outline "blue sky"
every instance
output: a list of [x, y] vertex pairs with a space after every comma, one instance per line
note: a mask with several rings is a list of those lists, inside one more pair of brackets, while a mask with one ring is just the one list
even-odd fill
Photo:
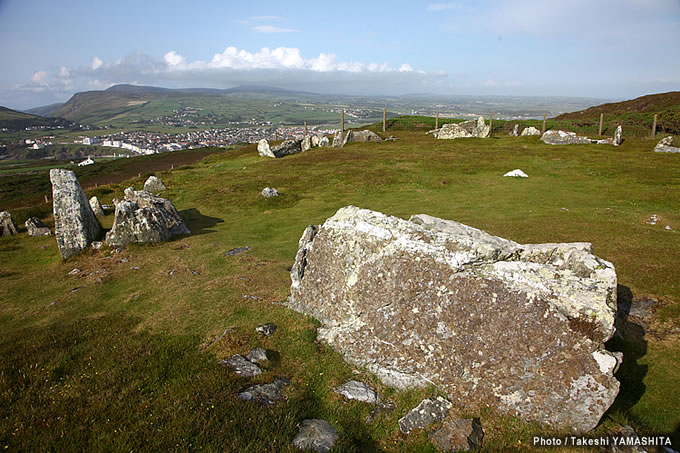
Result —
[[21, 109], [67, 100], [74, 92], [104, 88], [121, 82], [169, 87], [205, 87], [226, 88], [241, 84], [262, 84], [324, 93], [394, 95], [422, 92], [479, 95], [572, 96], [625, 99], [656, 92], [680, 90], [680, 0], [601, 0], [415, 1], [269, 2], [123, 0], [114, 2], [94, 1], [0, 0], [0, 105]]

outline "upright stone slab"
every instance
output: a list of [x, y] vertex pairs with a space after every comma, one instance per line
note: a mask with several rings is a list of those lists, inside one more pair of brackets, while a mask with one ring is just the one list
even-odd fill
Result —
[[96, 239], [100, 231], [100, 227], [87, 199], [73, 171], [61, 169], [51, 169], [50, 173], [53, 195], [53, 210], [55, 222], [55, 237], [63, 260], [86, 249], [92, 241]]
[[267, 140], [263, 138], [258, 143], [257, 149], [260, 156], [267, 157], [275, 158], [276, 157], [272, 151], [269, 144]]
[[622, 127], [621, 125], [617, 126], [617, 127], [615, 131], [614, 138], [614, 143], [612, 143], [616, 146], [619, 146], [622, 142], [623, 141], [622, 134]]
[[15, 222], [11, 214], [7, 211], [2, 211], [0, 214], [0, 236], [11, 236], [17, 234], [17, 227]]
[[459, 223], [423, 215], [413, 216], [410, 221], [350, 206], [341, 209], [321, 226], [305, 229], [291, 273], [291, 293], [288, 306], [321, 321], [318, 336], [352, 363], [374, 372], [386, 385], [408, 388], [434, 384], [446, 392], [452, 402], [464, 407], [488, 405], [531, 421], [580, 432], [591, 430], [614, 400], [620, 385], [613, 375], [618, 360], [602, 346], [614, 333], [617, 278], [612, 264], [593, 255], [590, 243], [548, 244], [519, 244]]
[[102, 206], [99, 200], [96, 196], [94, 196], [89, 199], [89, 203], [92, 210], [96, 217], [100, 217], [104, 216], [104, 211]]
[[145, 181], [144, 188], [145, 191], [153, 193], [159, 193], [168, 189], [161, 179], [157, 177], [152, 175]]
[[522, 129], [521, 136], [528, 136], [541, 135], [541, 131], [536, 128], [532, 126]]

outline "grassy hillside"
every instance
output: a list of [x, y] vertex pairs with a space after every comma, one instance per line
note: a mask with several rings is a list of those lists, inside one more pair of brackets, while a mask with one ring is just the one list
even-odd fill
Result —
[[0, 128], [6, 128], [14, 130], [19, 129], [23, 129], [27, 127], [47, 125], [53, 126], [62, 125], [68, 127], [72, 123], [61, 118], [48, 117], [44, 117], [16, 111], [0, 106]]
[[52, 116], [64, 103], [55, 103], [30, 109], [26, 110], [26, 113], [42, 116]]
[[[258, 157], [255, 144], [211, 156], [193, 165], [158, 174], [170, 188], [164, 195], [173, 201], [194, 234], [159, 245], [86, 253], [62, 263], [54, 238], [1, 237], [0, 334], [0, 446], [11, 451], [71, 450], [294, 451], [290, 444], [303, 418], [326, 418], [340, 433], [336, 451], [434, 451], [424, 431], [401, 436], [396, 421], [425, 397], [438, 393], [434, 388], [405, 392], [384, 387], [370, 372], [345, 364], [335, 352], [315, 341], [317, 322], [282, 307], [290, 288], [289, 271], [305, 226], [322, 222], [341, 207], [352, 204], [405, 218], [418, 212], [458, 221], [522, 243], [590, 241], [598, 255], [616, 265], [620, 300], [634, 303], [651, 296], [657, 300], [644, 330], [629, 323], [625, 339], [611, 342], [609, 348], [625, 352], [625, 361], [617, 376], [621, 383], [620, 396], [592, 435], [601, 436], [620, 424], [632, 424], [640, 434], [675, 433], [675, 449], [680, 445], [680, 303], [680, 193], [680, 156], [652, 153], [650, 140], [628, 139], [619, 148], [603, 145], [548, 146], [533, 137], [438, 141], [420, 131], [389, 131], [398, 141], [319, 149], [277, 160]], [[485, 451], [532, 451], [531, 438], [539, 434], [558, 434], [487, 409], [457, 408], [459, 414], [480, 416], [485, 430]], [[346, 403], [331, 389], [349, 379], [361, 379], [377, 388], [383, 400], [393, 402], [396, 409], [378, 414], [373, 422], [365, 421], [373, 407], [357, 402]], [[275, 351], [274, 359], [256, 379], [241, 378], [216, 362], [256, 347]], [[238, 400], [237, 393], [253, 383], [271, 382], [278, 375], [290, 379], [285, 401], [264, 408]], [[108, 202], [130, 184], [141, 189], [144, 176], [120, 185], [89, 190]], [[272, 321], [280, 327], [270, 339], [257, 334], [254, 327]], [[259, 193], [266, 186], [276, 187], [283, 195], [265, 201]], [[517, 167], [527, 172], [529, 179], [502, 178], [502, 174]], [[229, 257], [224, 252], [249, 245], [247, 253]], [[655, 213], [659, 220], [655, 226], [645, 223]], [[113, 220], [110, 214], [101, 221], [108, 228]]]

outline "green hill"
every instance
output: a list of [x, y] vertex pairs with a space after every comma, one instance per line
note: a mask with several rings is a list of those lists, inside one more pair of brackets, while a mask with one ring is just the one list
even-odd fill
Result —
[[6, 128], [12, 130], [16, 130], [23, 129], [27, 127], [38, 126], [60, 126], [68, 127], [72, 126], [72, 122], [61, 118], [49, 117], [45, 117], [17, 111], [4, 107], [0, 106], [0, 128]]
[[65, 103], [55, 103], [47, 105], [36, 107], [31, 109], [25, 110], [25, 112], [33, 115], [46, 116], [53, 116], [54, 112], [55, 112]]

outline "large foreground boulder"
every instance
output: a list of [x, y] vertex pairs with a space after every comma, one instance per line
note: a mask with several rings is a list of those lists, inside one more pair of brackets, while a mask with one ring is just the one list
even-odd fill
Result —
[[305, 229], [291, 273], [292, 285], [288, 306], [301, 313], [312, 315], [322, 323], [317, 335], [350, 362], [376, 373], [386, 385], [407, 388], [434, 384], [447, 393], [452, 402], [464, 407], [488, 405], [529, 420], [581, 433], [593, 428], [618, 394], [619, 382], [612, 376], [619, 359], [602, 346], [614, 333], [617, 279], [613, 265], [593, 255], [590, 243], [522, 245], [462, 224], [419, 214], [408, 221], [351, 206], [341, 209], [322, 225]]
[[84, 250], [96, 239], [100, 231], [100, 227], [87, 199], [73, 171], [61, 169], [51, 169], [50, 173], [53, 195], [53, 209], [55, 224], [55, 234], [60, 253], [63, 259], [67, 258]]
[[0, 236], [11, 236], [17, 234], [17, 226], [10, 212], [6, 211], [2, 211], [0, 214]]
[[106, 244], [111, 247], [123, 247], [130, 243], [155, 243], [169, 240], [172, 236], [183, 234], [190, 234], [190, 230], [186, 226], [173, 204], [168, 200], [145, 191], [136, 191], [131, 187], [125, 190], [125, 199], [116, 204], [113, 226], [106, 236]]

